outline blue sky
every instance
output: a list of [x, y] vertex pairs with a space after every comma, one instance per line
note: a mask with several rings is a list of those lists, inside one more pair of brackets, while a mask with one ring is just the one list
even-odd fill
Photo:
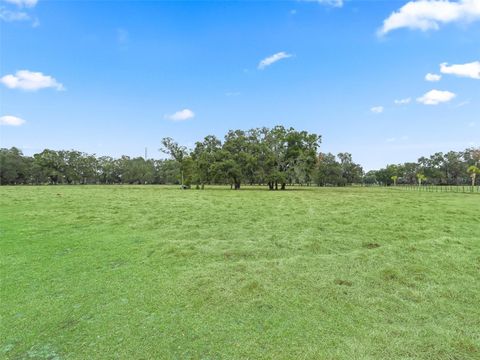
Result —
[[230, 129], [243, 129], [280, 124], [319, 133], [323, 136], [322, 151], [336, 153], [347, 150], [368, 170], [392, 163], [415, 161], [418, 157], [440, 151], [458, 150], [480, 145], [480, 0], [407, 2], [403, 1], [189, 1], [72, 1], [0, 0], [0, 62], [1, 147], [17, 146], [29, 155], [44, 149], [75, 149], [100, 155], [118, 155], [143, 156], [145, 146], [151, 157], [160, 158], [160, 139], [169, 135], [189, 147], [209, 133], [221, 137]]

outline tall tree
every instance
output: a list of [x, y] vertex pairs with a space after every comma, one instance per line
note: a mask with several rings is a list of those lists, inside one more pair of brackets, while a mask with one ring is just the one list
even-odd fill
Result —
[[215, 176], [214, 171], [216, 162], [220, 160], [221, 142], [215, 136], [209, 135], [201, 142], [197, 142], [192, 153], [192, 157], [194, 169], [194, 182], [203, 189], [205, 184], [213, 181]]
[[24, 157], [22, 151], [14, 147], [8, 149], [0, 148], [0, 184], [21, 184], [29, 181], [30, 173], [29, 175], [30, 165], [30, 161]]
[[[185, 185], [186, 175], [191, 175], [188, 170], [192, 169], [191, 168], [191, 162], [188, 158], [188, 152], [186, 147], [180, 145], [171, 138], [167, 137], [161, 140], [162, 147], [159, 150], [169, 155], [176, 161], [180, 164], [181, 180], [182, 189]], [[187, 186], [189, 185], [191, 178], [189, 176], [187, 180]]]
[[337, 161], [335, 155], [328, 153], [319, 153], [317, 160], [317, 167], [315, 177], [315, 182], [320, 186], [326, 186], [330, 185], [337, 186], [341, 186], [345, 185], [345, 180], [342, 176], [342, 168], [341, 164]]
[[480, 174], [480, 168], [474, 165], [470, 165], [467, 171], [470, 175], [471, 179], [471, 186], [474, 187], [475, 185], [476, 180], [476, 176]]
[[338, 156], [339, 157], [342, 169], [342, 175], [347, 184], [361, 183], [363, 175], [363, 171], [362, 167], [358, 164], [354, 163], [352, 159], [352, 155], [349, 153], [339, 153]]
[[45, 177], [47, 177], [50, 183], [53, 184], [63, 183], [64, 179], [64, 174], [66, 166], [63, 156], [56, 151], [47, 149], [38, 154], [35, 154], [34, 157], [35, 161], [42, 170]]

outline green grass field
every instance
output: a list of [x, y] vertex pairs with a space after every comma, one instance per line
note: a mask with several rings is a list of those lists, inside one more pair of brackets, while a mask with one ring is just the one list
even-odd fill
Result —
[[13, 359], [398, 359], [480, 359], [480, 195], [470, 194], [412, 192], [377, 188], [297, 188], [283, 192], [270, 192], [258, 187], [233, 192], [225, 188], [181, 191], [175, 187], [143, 186], [46, 186], [42, 187], [0, 187], [1, 270], [1, 325], [0, 358]]

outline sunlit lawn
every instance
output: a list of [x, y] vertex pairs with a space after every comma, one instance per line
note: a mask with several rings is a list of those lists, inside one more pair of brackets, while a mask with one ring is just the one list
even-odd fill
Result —
[[234, 191], [219, 187], [182, 191], [176, 187], [142, 186], [46, 186], [42, 187], [0, 187], [1, 292], [1, 327], [0, 358], [15, 359], [344, 359], [476, 359], [480, 358], [480, 194], [432, 193], [373, 188], [296, 188], [282, 192], [271, 192], [259, 187]]

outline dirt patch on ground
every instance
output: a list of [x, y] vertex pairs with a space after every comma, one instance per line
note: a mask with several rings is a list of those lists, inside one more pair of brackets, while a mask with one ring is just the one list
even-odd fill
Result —
[[338, 285], [347, 286], [351, 286], [354, 284], [351, 281], [339, 279], [335, 279], [334, 283]]
[[368, 249], [372, 249], [380, 247], [380, 244], [376, 243], [366, 243], [368, 244], [364, 244], [363, 247]]

